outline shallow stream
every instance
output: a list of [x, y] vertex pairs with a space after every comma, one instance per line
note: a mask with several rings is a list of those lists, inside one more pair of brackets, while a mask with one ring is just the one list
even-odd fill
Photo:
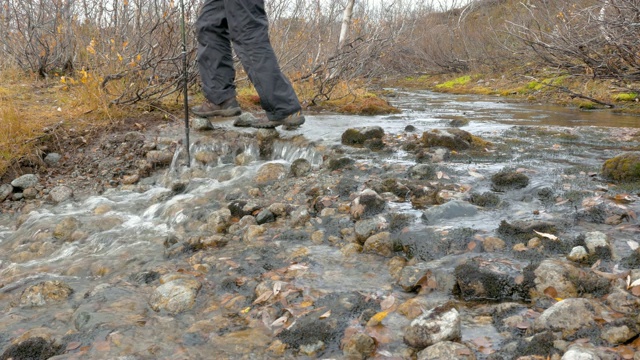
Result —
[[[176, 243], [200, 235], [205, 218], [251, 188], [258, 169], [268, 161], [289, 165], [300, 157], [308, 160], [318, 185], [322, 184], [323, 155], [340, 147], [342, 133], [352, 127], [381, 126], [389, 137], [401, 141], [412, 134], [404, 130], [411, 124], [418, 136], [425, 130], [450, 128], [452, 121], [462, 121], [458, 127], [495, 144], [486, 155], [456, 153], [437, 165], [437, 181], [451, 185], [450, 200], [462, 201], [469, 193], [493, 192], [490, 176], [506, 168], [521, 170], [532, 180], [526, 188], [498, 193], [502, 205], [469, 213], [427, 215], [403, 201], [388, 202], [389, 211], [407, 216], [405, 231], [441, 233], [470, 228], [482, 237], [493, 236], [502, 221], [565, 219], [562, 237], [601, 230], [612, 238], [615, 260], [631, 254], [629, 243], [640, 241], [635, 221], [613, 226], [581, 220], [579, 213], [587, 200], [629, 193], [624, 208], [640, 213], [637, 191], [612, 186], [597, 175], [604, 160], [640, 145], [640, 119], [603, 112], [587, 112], [559, 107], [514, 103], [493, 97], [459, 96], [421, 91], [400, 91], [390, 101], [404, 111], [400, 115], [382, 116], [311, 115], [300, 130], [280, 134], [269, 159], [246, 161], [237, 166], [232, 157], [240, 151], [250, 159], [259, 158], [258, 143], [248, 140], [230, 147], [223, 139], [211, 139], [206, 132], [193, 134], [192, 154], [204, 149], [232, 153], [231, 160], [221, 157], [215, 166], [194, 165], [187, 171], [177, 158], [174, 167], [134, 186], [55, 206], [47, 205], [20, 216], [0, 214], [0, 350], [6, 349], [15, 339], [39, 336], [59, 342], [66, 348], [61, 358], [183, 359], [216, 358], [250, 358], [305, 357], [299, 353], [274, 351], [274, 329], [267, 326], [282, 315], [279, 308], [261, 311], [251, 284], [280, 280], [307, 299], [317, 299], [330, 293], [358, 292], [378, 301], [392, 298], [397, 305], [415, 296], [398, 287], [388, 269], [388, 259], [376, 254], [361, 253], [345, 256], [339, 229], [349, 226], [343, 219], [330, 222], [313, 215], [306, 226], [307, 232], [322, 231], [328, 235], [316, 242], [290, 229], [278, 232], [270, 228], [265, 239], [238, 238], [202, 254], [177, 251]], [[175, 315], [153, 311], [148, 302], [161, 274], [174, 272], [194, 275], [203, 284], [193, 308]], [[463, 340], [472, 345], [480, 357], [500, 348], [503, 336], [487, 318], [486, 304], [459, 304], [463, 318]], [[342, 153], [354, 159], [361, 170], [355, 180], [362, 184], [375, 175], [416, 165], [415, 155], [406, 151], [379, 152], [343, 147]], [[376, 359], [405, 359], [410, 352], [402, 341], [402, 328], [408, 324], [405, 317], [392, 310], [377, 331]], [[64, 301], [25, 307], [20, 296], [26, 288], [46, 280], [64, 281], [74, 292]], [[273, 187], [254, 199], [264, 207], [273, 202], [304, 204], [305, 189], [276, 191]], [[474, 254], [462, 253], [446, 256], [439, 268], [453, 271], [459, 260]], [[309, 357], [340, 358], [340, 349], [329, 348], [318, 351], [305, 350]], [[428, 295], [435, 303], [442, 299], [457, 299], [448, 291], [435, 291]], [[170, 186], [181, 180], [185, 188], [178, 192]], [[212, 124], [231, 129], [231, 120]], [[540, 199], [543, 189], [554, 195], [549, 199]], [[168, 136], [182, 136], [178, 127]], [[272, 227], [287, 226], [282, 221]]]

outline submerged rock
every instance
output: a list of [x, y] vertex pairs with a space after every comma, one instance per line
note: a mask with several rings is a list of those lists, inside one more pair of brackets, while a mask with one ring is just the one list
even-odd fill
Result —
[[364, 189], [353, 201], [350, 210], [352, 218], [356, 220], [376, 215], [384, 211], [386, 206], [386, 203], [384, 199], [374, 191], [370, 189]]
[[452, 150], [458, 151], [470, 149], [471, 147], [473, 139], [471, 134], [466, 131], [458, 129], [432, 129], [434, 130], [427, 131], [422, 134], [422, 142], [424, 147], [443, 147]]
[[[195, 300], [198, 292], [203, 285], [194, 278], [182, 275], [171, 275], [170, 273], [169, 278], [166, 274], [160, 281], [164, 283], [155, 289], [149, 300], [149, 304], [154, 311], [159, 311], [163, 310], [173, 314], [181, 313], [192, 308], [195, 304]], [[171, 276], [177, 276], [173, 279]]]
[[481, 257], [476, 257], [457, 267], [455, 271], [456, 280], [460, 295], [465, 301], [473, 301], [484, 300], [497, 301], [512, 300], [521, 301], [529, 299], [529, 291], [533, 286], [533, 275], [527, 265], [511, 259], [489, 257], [483, 256]]
[[381, 139], [384, 135], [384, 130], [379, 126], [372, 126], [370, 127], [356, 128], [352, 128], [348, 129], [343, 133], [341, 138], [342, 144], [350, 146], [363, 146], [367, 140], [376, 139]]
[[456, 309], [450, 304], [446, 304], [428, 311], [422, 315], [413, 320], [405, 331], [404, 338], [404, 342], [410, 346], [419, 349], [423, 349], [439, 342], [444, 341], [454, 341], [460, 339], [461, 335], [461, 322], [460, 315]]
[[47, 304], [65, 301], [73, 292], [73, 289], [66, 283], [58, 281], [45, 281], [38, 284], [31, 286], [24, 290], [20, 297], [20, 305], [26, 307], [39, 307]]
[[49, 341], [41, 337], [32, 337], [17, 344], [13, 344], [0, 355], [0, 359], [7, 360], [45, 360], [64, 353], [64, 347], [55, 343], [55, 341]]
[[546, 331], [557, 331], [562, 332], [562, 336], [565, 340], [579, 330], [585, 334], [587, 331], [598, 332], [599, 327], [596, 319], [601, 318], [605, 309], [600, 303], [595, 300], [580, 298], [569, 298], [556, 303], [546, 310], [534, 321], [533, 330], [537, 332]]
[[475, 360], [476, 358], [472, 351], [466, 346], [462, 344], [450, 341], [442, 341], [428, 347], [421, 351], [417, 355], [417, 360], [438, 360], [442, 359], [453, 360]]
[[491, 179], [494, 189], [501, 191], [525, 188], [529, 183], [529, 177], [522, 173], [516, 171], [510, 170], [503, 170], [491, 176]]
[[628, 182], [640, 180], [640, 152], [631, 152], [629, 153], [625, 153], [610, 159], [606, 160], [603, 164], [601, 169], [603, 177], [617, 181]]

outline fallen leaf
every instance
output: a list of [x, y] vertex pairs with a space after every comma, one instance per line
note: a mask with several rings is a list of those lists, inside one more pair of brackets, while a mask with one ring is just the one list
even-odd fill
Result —
[[556, 241], [559, 239], [558, 237], [552, 234], [544, 233], [539, 232], [535, 230], [533, 230], [534, 232], [540, 236]]
[[479, 179], [484, 179], [484, 176], [477, 172], [470, 170], [468, 173], [472, 176]]
[[271, 323], [271, 327], [280, 327], [282, 326], [288, 321], [289, 317], [288, 315], [284, 315], [282, 316]]
[[[628, 288], [637, 287], [635, 286], [640, 286], [640, 279], [638, 279], [632, 282], [628, 285]], [[629, 281], [630, 280], [630, 276], [628, 276]]]
[[254, 304], [258, 304], [263, 302], [269, 299], [273, 294], [273, 292], [271, 291], [266, 291], [266, 292], [259, 296], [253, 303]]
[[381, 306], [382, 310], [387, 310], [391, 308], [394, 305], [395, 301], [395, 297], [392, 295], [390, 295], [381, 302]]
[[376, 326], [380, 324], [387, 316], [388, 315], [388, 311], [384, 311], [380, 312], [371, 317], [367, 323], [367, 326]]
[[313, 305], [313, 302], [309, 301], [304, 301], [298, 305], [300, 308], [304, 308], [309, 307]]
[[273, 295], [276, 296], [279, 294], [283, 284], [284, 283], [280, 281], [276, 281], [273, 286]]
[[635, 296], [640, 296], [640, 286], [636, 286], [631, 288], [631, 293]]
[[320, 315], [319, 319], [325, 319], [331, 316], [331, 310], [328, 311], [324, 313], [325, 314]]
[[442, 171], [438, 171], [437, 173], [437, 177], [438, 179], [442, 179], [442, 178], [444, 174]]
[[557, 291], [555, 288], [550, 286], [551, 287], [547, 287], [544, 291], [544, 294], [552, 298], [556, 298], [558, 295]]

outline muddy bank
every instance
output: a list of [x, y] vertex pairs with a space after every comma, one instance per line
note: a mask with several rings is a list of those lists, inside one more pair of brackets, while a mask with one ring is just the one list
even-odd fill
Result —
[[[134, 359], [161, 358], [292, 358], [400, 359], [461, 358], [598, 358], [634, 357], [639, 326], [637, 317], [638, 241], [638, 185], [612, 183], [600, 175], [603, 162], [637, 143], [631, 129], [569, 128], [529, 126], [479, 127], [473, 123], [457, 128], [393, 118], [373, 119], [386, 126], [349, 126], [327, 133], [321, 117], [310, 118], [308, 132], [236, 131], [221, 124], [194, 135], [192, 166], [187, 169], [177, 141], [164, 148], [160, 139], [144, 131], [127, 134], [154, 169], [129, 184], [121, 183], [88, 197], [71, 197], [54, 204], [47, 199], [5, 200], [29, 204], [16, 215], [3, 214], [0, 231], [0, 304], [2, 308], [0, 346], [7, 358], [33, 349], [58, 359], [127, 357]], [[181, 126], [163, 128], [165, 138], [180, 139]]]

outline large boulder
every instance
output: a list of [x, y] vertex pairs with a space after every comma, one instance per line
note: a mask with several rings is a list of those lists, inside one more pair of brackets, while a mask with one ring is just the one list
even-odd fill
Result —
[[382, 139], [384, 135], [384, 130], [379, 126], [369, 126], [371, 127], [356, 128], [352, 128], [348, 129], [343, 133], [341, 138], [342, 144], [352, 146], [363, 146], [367, 140], [378, 139]]
[[632, 152], [628, 153], [625, 153], [605, 161], [602, 167], [602, 176], [606, 178], [618, 181], [628, 182], [640, 180], [640, 152]]
[[448, 149], [457, 151], [466, 150], [472, 147], [473, 137], [469, 132], [458, 129], [434, 129], [429, 131], [424, 132], [422, 136], [422, 142], [424, 147], [443, 147]]

